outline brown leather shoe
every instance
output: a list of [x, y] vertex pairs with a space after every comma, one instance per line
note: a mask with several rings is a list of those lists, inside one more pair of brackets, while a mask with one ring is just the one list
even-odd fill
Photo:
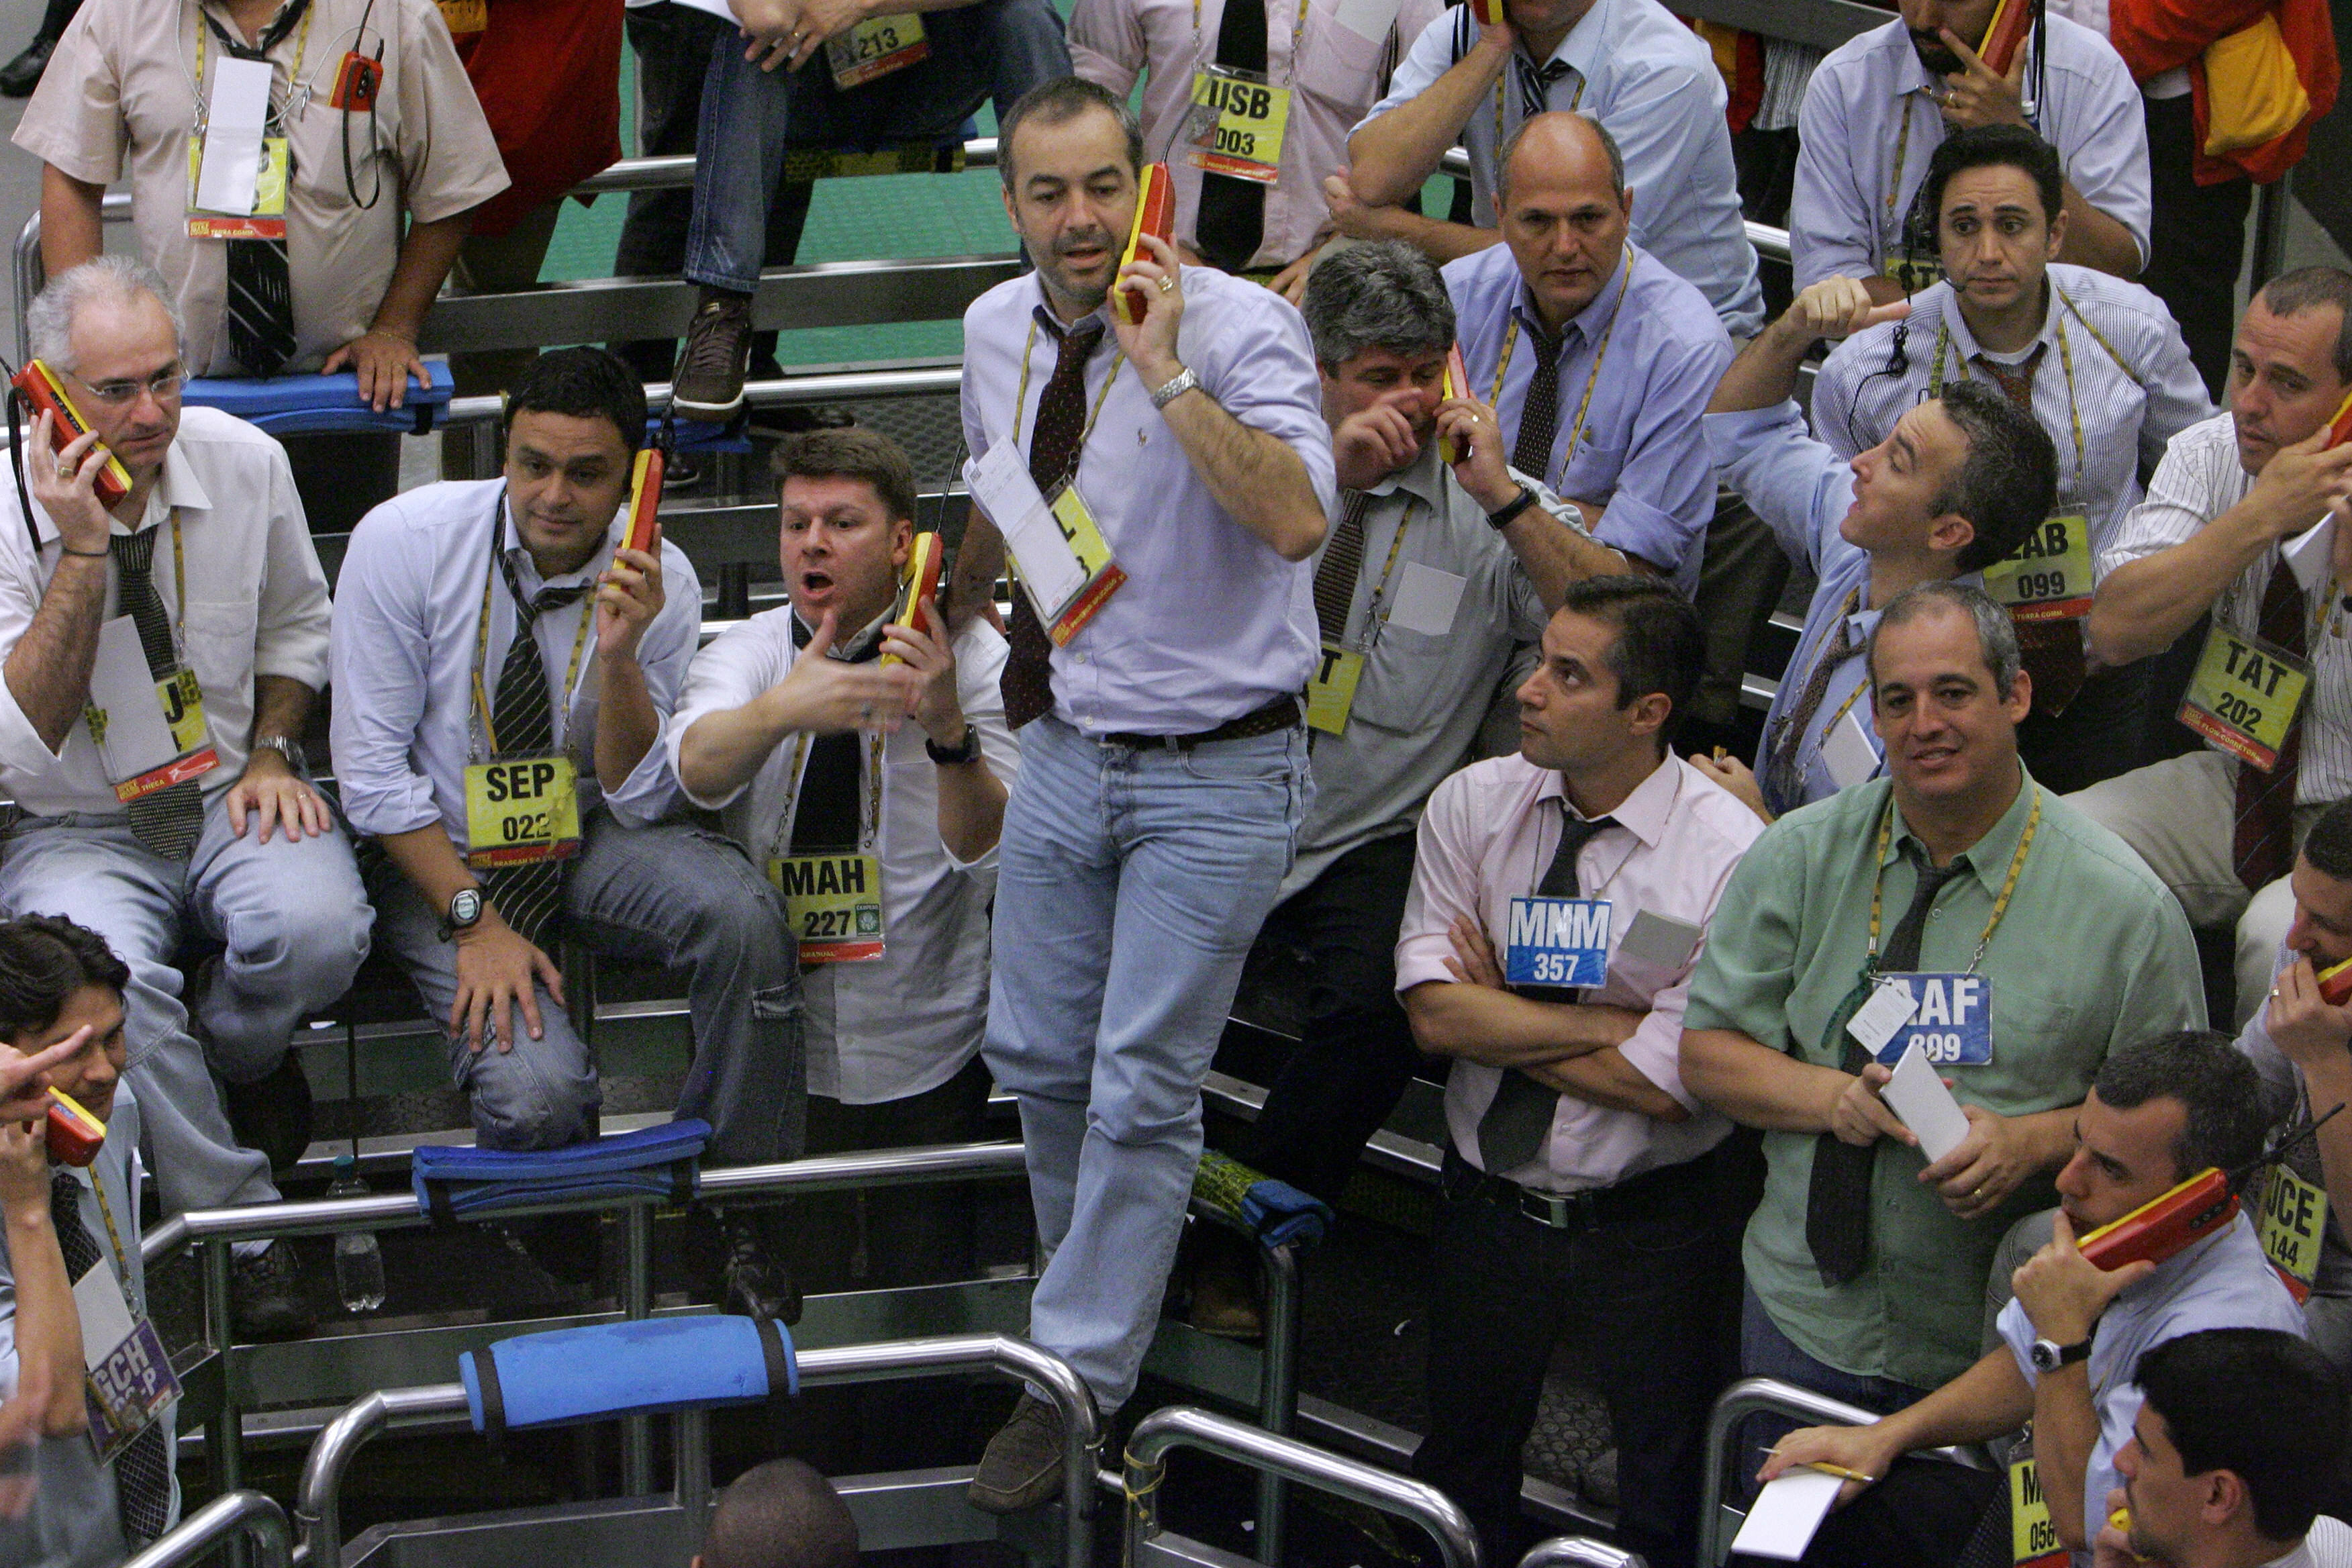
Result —
[[1063, 1423], [1055, 1406], [1024, 1392], [1012, 1416], [989, 1443], [967, 1494], [971, 1506], [992, 1514], [1012, 1514], [1034, 1508], [1058, 1493], [1063, 1485]]

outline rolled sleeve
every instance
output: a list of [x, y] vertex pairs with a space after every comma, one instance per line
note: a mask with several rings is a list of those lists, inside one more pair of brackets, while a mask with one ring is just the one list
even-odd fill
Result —
[[1627, 454], [1594, 536], [1612, 546], [1635, 553], [1675, 574], [1686, 595], [1695, 589], [1702, 540], [1715, 510], [1715, 479], [1702, 427], [1706, 405], [1732, 355], [1727, 336], [1712, 342], [1676, 344], [1673, 359], [1651, 372], [1634, 417]]
[[1703, 426], [1709, 454], [1725, 484], [1741, 496], [1772, 531], [1790, 558], [1822, 572], [1824, 533], [1833, 529], [1851, 502], [1852, 475], [1829, 448], [1808, 435], [1803, 416], [1792, 400], [1773, 407], [1706, 415]]
[[295, 679], [316, 692], [324, 687], [330, 675], [331, 609], [327, 584], [283, 448], [272, 442], [268, 447], [268, 562], [257, 618], [255, 674]]
[[1265, 307], [1242, 321], [1220, 321], [1210, 336], [1212, 366], [1202, 377], [1206, 391], [1223, 410], [1241, 424], [1273, 436], [1300, 458], [1322, 513], [1328, 517], [1337, 506], [1338, 491], [1329, 428], [1321, 413], [1321, 395], [1312, 348], [1302, 316], [1269, 292]]
[[698, 795], [683, 784], [682, 750], [687, 732], [702, 718], [744, 707], [781, 679], [788, 666], [774, 668], [768, 644], [759, 626], [745, 622], [724, 632], [693, 659], [675, 707], [665, 721], [663, 747], [680, 795], [696, 806], [711, 811], [725, 809], [743, 795], [751, 781], [717, 795]]
[[2096, 563], [2102, 579], [2122, 566], [2183, 543], [2207, 523], [2208, 487], [2200, 481], [2195, 461], [2177, 446], [2168, 451], [2150, 479], [2146, 498], [2129, 511]]
[[1417, 830], [1415, 865], [1400, 927], [1395, 954], [1396, 993], [1402, 996], [1422, 984], [1457, 982], [1445, 963], [1453, 954], [1449, 932], [1455, 919], [1465, 917], [1485, 929], [1477, 900], [1478, 858], [1469, 846], [1465, 816], [1469, 790], [1464, 774], [1456, 773], [1441, 784], [1430, 799]]
[[86, 4], [62, 35], [14, 134], [15, 143], [73, 179], [103, 186], [121, 179], [129, 145], [129, 126], [122, 108], [118, 64], [98, 36], [98, 26], [108, 6]]
[[1705, 1108], [1685, 1087], [1679, 1070], [1679, 1043], [1685, 1027], [1691, 978], [1687, 977], [1654, 994], [1649, 1009], [1633, 1034], [1619, 1048], [1624, 1059], [1655, 1086], [1689, 1111], [1697, 1112]]
[[1785, 1011], [1792, 988], [1798, 934], [1792, 923], [1790, 893], [1801, 879], [1803, 868], [1798, 844], [1783, 822], [1764, 830], [1734, 870], [1711, 920], [1697, 966], [1689, 982], [1684, 1021], [1685, 1028], [1735, 1030], [1770, 1048], [1786, 1052], [1791, 1047]]
[[2095, 34], [2088, 36], [2097, 56], [2082, 75], [2074, 153], [2066, 160], [2065, 174], [2089, 205], [2123, 226], [2132, 237], [2142, 266], [2148, 260], [2152, 216], [2152, 184], [2141, 96], [2120, 56]]
[[[0, 522], [0, 661], [11, 654], [32, 623], [45, 593], [20, 513], [12, 506]], [[0, 775], [37, 776], [56, 765], [61, 753], [47, 747], [5, 681], [0, 681]]]
[[346, 814], [357, 833], [379, 837], [413, 831], [442, 821], [430, 780], [410, 766], [410, 750], [423, 715], [429, 678], [427, 634], [423, 621], [426, 567], [406, 559], [409, 542], [394, 502], [370, 514], [352, 533], [341, 574], [331, 642], [333, 686], [331, 732], [336, 779]]
[[1831, 276], [1867, 277], [1876, 271], [1871, 240], [1874, 232], [1868, 197], [1855, 184], [1855, 163], [1850, 158], [1844, 83], [1833, 68], [1817, 68], [1807, 90], [1799, 114], [1799, 154], [1794, 172], [1789, 216], [1793, 279], [1797, 291]]
[[402, 132], [398, 152], [405, 210], [415, 223], [435, 223], [469, 210], [508, 188], [510, 183], [490, 127], [447, 29], [430, 5], [402, 0], [404, 52], [398, 73]]
[[1139, 6], [1117, 0], [1078, 0], [1069, 17], [1068, 45], [1075, 75], [1108, 89], [1123, 101], [1129, 96], [1148, 58]]

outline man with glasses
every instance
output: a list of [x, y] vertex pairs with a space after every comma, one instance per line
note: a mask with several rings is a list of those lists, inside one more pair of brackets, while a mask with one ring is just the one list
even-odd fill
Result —
[[[253, 427], [213, 409], [181, 409], [182, 339], [161, 278], [138, 261], [110, 256], [65, 272], [27, 311], [31, 346], [93, 427], [57, 451], [48, 414], [37, 417], [19, 470], [34, 510], [27, 518], [14, 482], [0, 488], [0, 780], [16, 817], [0, 852], [0, 908], [16, 914], [58, 914], [98, 932], [130, 965], [127, 1076], [141, 1100], [163, 1213], [277, 1200], [266, 1155], [238, 1146], [213, 1077], [248, 1086], [283, 1072], [296, 1022], [341, 995], [368, 949], [371, 915], [348, 842], [307, 780], [299, 735], [328, 668], [328, 590], [282, 449]], [[239, 1337], [287, 1337], [309, 1327], [289, 1245], [241, 1243], [231, 1285]], [[110, 509], [97, 489], [110, 473], [129, 489]], [[289, 1163], [306, 1136], [297, 1129], [280, 1152]], [[190, 949], [203, 956], [185, 974], [176, 966]]]

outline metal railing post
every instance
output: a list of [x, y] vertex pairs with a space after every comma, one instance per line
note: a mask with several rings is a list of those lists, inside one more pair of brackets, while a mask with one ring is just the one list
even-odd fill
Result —
[[123, 1568], [177, 1568], [200, 1561], [223, 1542], [249, 1543], [258, 1551], [258, 1568], [289, 1568], [290, 1537], [287, 1517], [278, 1503], [257, 1491], [232, 1490], [206, 1504], [123, 1564]]
[[241, 1483], [241, 1419], [237, 1380], [231, 1352], [236, 1336], [230, 1289], [233, 1243], [226, 1239], [209, 1239], [202, 1245], [199, 1260], [205, 1341], [222, 1362], [220, 1405], [206, 1425], [207, 1460], [214, 1489], [222, 1494], [236, 1490]]
[[688, 1410], [673, 1415], [673, 1497], [687, 1518], [691, 1537], [700, 1541], [712, 1503], [709, 1416], [706, 1410]]
[[[652, 1207], [648, 1202], [632, 1203], [625, 1212], [626, 1258], [623, 1307], [625, 1319], [637, 1321], [647, 1318], [651, 1311], [651, 1244]], [[650, 1416], [637, 1415], [625, 1417], [623, 1423], [623, 1488], [626, 1495], [643, 1495], [653, 1490]]]
[[1644, 1558], [1586, 1536], [1559, 1536], [1540, 1541], [1520, 1559], [1517, 1568], [1647, 1568]]
[[[1266, 1305], [1260, 1371], [1260, 1426], [1270, 1434], [1288, 1436], [1294, 1425], [1297, 1402], [1297, 1346], [1301, 1298], [1298, 1249], [1294, 1244], [1260, 1248]], [[1269, 1568], [1280, 1568], [1286, 1542], [1285, 1510], [1286, 1481], [1276, 1470], [1260, 1470], [1257, 1488], [1257, 1514], [1254, 1556]]]

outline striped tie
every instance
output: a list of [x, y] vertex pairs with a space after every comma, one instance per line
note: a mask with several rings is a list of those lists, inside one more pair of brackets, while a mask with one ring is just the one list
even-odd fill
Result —
[[[152, 1424], [140, 1432], [114, 1461], [121, 1526], [134, 1545], [161, 1537], [167, 1524], [171, 1482], [171, 1466], [160, 1425]], [[52, 1172], [51, 1217], [69, 1280], [79, 1281], [101, 1262], [100, 1251], [79, 1212], [79, 1184], [68, 1170]]]
[[[117, 570], [119, 605], [133, 620], [152, 678], [159, 683], [173, 677], [179, 666], [166, 611], [152, 584], [152, 556], [160, 528], [147, 528], [135, 533], [113, 535], [111, 542]], [[204, 807], [201, 787], [188, 779], [128, 802], [126, 810], [132, 830], [142, 845], [166, 859], [187, 859], [202, 833]]]
[[1858, 646], [1851, 635], [1851, 618], [1859, 603], [1860, 589], [1852, 591], [1841, 611], [1833, 636], [1827, 641], [1815, 662], [1797, 702], [1784, 714], [1767, 762], [1769, 782], [1784, 812], [1804, 802], [1804, 771], [1799, 763], [1805, 734], [1823, 701], [1831, 679]]
[[1328, 647], [1342, 644], [1365, 550], [1364, 517], [1371, 497], [1365, 491], [1344, 491], [1342, 514], [1314, 574], [1313, 595], [1321, 641]]
[[[273, 376], [298, 352], [291, 301], [289, 265], [285, 239], [249, 238], [226, 240], [226, 282], [225, 304], [233, 351], [242, 369], [256, 376]], [[265, 62], [268, 52], [288, 36], [307, 9], [309, 0], [291, 0], [260, 35], [257, 47], [248, 47], [207, 14], [199, 13], [226, 53], [241, 59]], [[289, 190], [294, 178], [290, 152], [285, 183]]]
[[[494, 713], [498, 754], [502, 758], [552, 752], [555, 739], [549, 678], [533, 629], [540, 616], [577, 603], [589, 590], [588, 583], [544, 589], [535, 600], [525, 598], [510, 555], [502, 553], [499, 560], [516, 610], [514, 634], [499, 678]], [[567, 860], [551, 858], [491, 869], [483, 879], [490, 899], [510, 929], [541, 948], [560, 910]]]

